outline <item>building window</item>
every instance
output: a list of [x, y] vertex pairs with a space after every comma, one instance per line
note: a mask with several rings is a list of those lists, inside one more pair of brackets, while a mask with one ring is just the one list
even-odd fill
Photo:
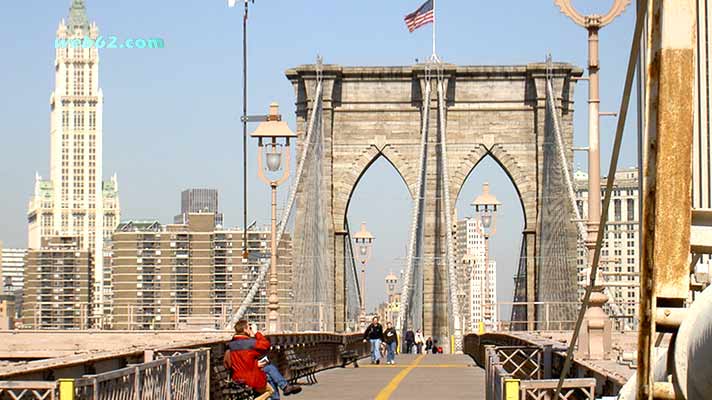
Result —
[[[82, 111], [75, 111], [74, 118], [75, 131], [76, 130], [80, 130], [84, 129], [84, 112]], [[79, 144], [75, 142], [75, 146], [79, 146]]]
[[84, 94], [84, 73], [83, 69], [80, 68], [82, 67], [75, 67], [74, 76], [74, 95], [77, 96], [83, 96]]
[[621, 207], [622, 209], [622, 204], [620, 199], [615, 199], [614, 202], [614, 220], [617, 221], [621, 221], [621, 217], [622, 212]]
[[69, 111], [67, 110], [63, 110], [62, 113], [62, 125], [63, 129], [68, 129], [69, 127]]
[[635, 221], [635, 203], [634, 199], [627, 199], [627, 220], [630, 221]]
[[89, 130], [94, 131], [96, 130], [96, 111], [89, 111]]

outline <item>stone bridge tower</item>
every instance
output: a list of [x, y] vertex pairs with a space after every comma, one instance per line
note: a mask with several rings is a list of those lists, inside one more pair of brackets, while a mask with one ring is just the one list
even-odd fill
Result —
[[[470, 173], [484, 157], [490, 156], [504, 169], [519, 194], [525, 222], [523, 234], [527, 276], [526, 292], [528, 301], [551, 300], [576, 300], [575, 232], [571, 220], [571, 207], [564, 196], [551, 196], [565, 189], [552, 131], [548, 127], [545, 102], [547, 65], [542, 63], [517, 66], [465, 66], [443, 65], [441, 73], [446, 82], [446, 118], [447, 154], [452, 204], [449, 212], [454, 213], [455, 200]], [[346, 216], [352, 193], [362, 175], [378, 157], [384, 157], [395, 167], [413, 196], [417, 189], [424, 79], [430, 77], [424, 65], [400, 67], [348, 67], [327, 64], [323, 69], [323, 114], [325, 179], [328, 193], [329, 235], [329, 253], [333, 258], [335, 330], [343, 330], [345, 294], [344, 249]], [[437, 179], [436, 135], [431, 133], [428, 154], [428, 172], [426, 186], [423, 286], [423, 325], [426, 333], [442, 341], [449, 337], [447, 271], [445, 263], [445, 235], [448, 231], [440, 198], [443, 189]], [[554, 64], [551, 70], [570, 166], [573, 158], [571, 147], [573, 135], [573, 78], [581, 75], [582, 71], [569, 64]], [[317, 72], [314, 65], [304, 65], [285, 72], [296, 92], [297, 128], [301, 147], [309, 119], [314, 106]], [[431, 95], [430, 130], [435, 133], [437, 124], [437, 94]], [[551, 215], [560, 225], [552, 233], [545, 215]], [[568, 253], [542, 256], [542, 252], [554, 248]], [[530, 322], [536, 319], [536, 309], [528, 306], [527, 315]], [[513, 244], [521, 238], [512, 238]]]

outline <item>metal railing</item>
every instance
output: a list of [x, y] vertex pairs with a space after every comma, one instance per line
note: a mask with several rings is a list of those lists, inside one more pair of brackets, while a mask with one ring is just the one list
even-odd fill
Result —
[[[504, 346], [500, 347], [487, 345], [484, 352], [484, 358], [486, 373], [486, 400], [507, 400], [511, 399], [528, 400], [552, 400], [559, 380], [551, 379], [541, 379], [551, 377], [551, 347], [521, 346]], [[567, 379], [557, 400], [594, 400], [596, 383], [595, 378], [582, 378], [578, 379]]]
[[86, 376], [76, 380], [74, 386], [75, 400], [121, 400], [125, 399], [156, 400], [209, 400], [209, 387], [210, 353], [209, 349], [201, 349], [157, 359], [143, 364], [128, 367], [102, 374]]
[[[564, 400], [595, 400], [595, 390], [596, 382], [594, 378], [578, 378], [576, 379], [569, 379], [565, 380], [560, 393], [557, 399]], [[558, 380], [554, 379], [552, 380], [529, 380], [520, 382], [520, 400], [550, 400], [554, 398]]]
[[0, 399], [27, 400], [52, 400], [59, 399], [59, 386], [58, 382], [30, 381], [0, 381]]
[[486, 400], [502, 400], [510, 398], [506, 394], [507, 382], [514, 380], [513, 375], [507, 372], [500, 361], [496, 352], [493, 347], [488, 347], [485, 353], [486, 363]]

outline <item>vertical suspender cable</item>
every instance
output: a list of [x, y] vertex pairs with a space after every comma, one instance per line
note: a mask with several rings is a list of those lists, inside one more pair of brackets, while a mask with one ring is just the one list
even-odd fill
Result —
[[[277, 248], [278, 248], [290, 215], [292, 213], [296, 197], [303, 175], [305, 161], [309, 152], [313, 133], [315, 129], [317, 118], [322, 118], [321, 110], [323, 90], [320, 78], [317, 82], [316, 94], [314, 101], [314, 108], [312, 112], [299, 163], [296, 171], [295, 178], [286, 208], [284, 209], [277, 233]], [[237, 311], [229, 321], [225, 327], [226, 328], [232, 325], [242, 317], [253, 300], [265, 278], [269, 268], [269, 264], [263, 264], [259, 269], [258, 277], [252, 285], [250, 290]]]
[[408, 253], [401, 291], [401, 306], [399, 310], [399, 317], [397, 322], [401, 324], [400, 329], [404, 331], [408, 329], [414, 322], [406, 320], [411, 308], [411, 296], [413, 296], [411, 289], [411, 282], [412, 276], [415, 272], [415, 264], [421, 262], [418, 256], [416, 255], [417, 247], [421, 245], [419, 237], [422, 233], [420, 229], [424, 205], [425, 189], [425, 175], [427, 171], [427, 146], [430, 102], [431, 88], [429, 76], [425, 78], [425, 91], [423, 95], [422, 110], [421, 129], [420, 162], [416, 190], [414, 197], [413, 211], [411, 225], [410, 245]]
[[455, 346], [457, 350], [461, 350], [462, 339], [461, 334], [461, 317], [459, 304], [457, 294], [457, 280], [454, 251], [452, 236], [452, 214], [450, 192], [450, 183], [447, 159], [446, 132], [446, 123], [444, 89], [444, 80], [440, 73], [438, 79], [438, 107], [439, 119], [438, 128], [440, 147], [440, 159], [442, 174], [444, 197], [444, 208], [446, 229], [445, 233], [446, 237], [446, 262], [448, 274], [448, 283], [450, 299], [451, 322], [451, 334], [455, 334]]

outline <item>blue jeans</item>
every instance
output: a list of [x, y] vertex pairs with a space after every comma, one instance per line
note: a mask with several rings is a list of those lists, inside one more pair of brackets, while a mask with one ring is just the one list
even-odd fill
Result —
[[286, 380], [276, 367], [272, 364], [268, 364], [262, 368], [263, 372], [267, 375], [267, 379], [268, 383], [273, 387], [274, 393], [271, 398], [273, 400], [280, 400], [279, 390], [284, 388], [289, 384]]
[[375, 362], [375, 361], [379, 361], [381, 356], [380, 353], [380, 346], [381, 340], [379, 339], [370, 339], [371, 349], [371, 360]]
[[387, 362], [392, 362], [394, 361], [397, 344], [397, 343], [398, 342], [394, 341], [389, 344], [388, 343], [387, 352]]

